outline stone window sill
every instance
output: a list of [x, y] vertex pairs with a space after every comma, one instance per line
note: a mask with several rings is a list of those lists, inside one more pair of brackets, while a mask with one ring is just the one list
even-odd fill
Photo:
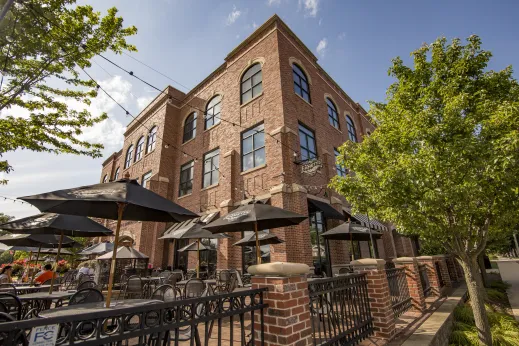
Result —
[[210, 185], [201, 189], [201, 191], [204, 191], [209, 190], [213, 188], [215, 188], [219, 186], [219, 183], [215, 183], [215, 184]]
[[313, 108], [313, 105], [308, 101], [298, 94], [294, 92], [294, 93], [297, 97], [303, 101], [308, 105]]
[[268, 164], [264, 164], [259, 166], [258, 166], [250, 169], [246, 171], [241, 172], [240, 174], [243, 175], [254, 172], [255, 171], [259, 170], [266, 167], [267, 165]]
[[264, 94], [263, 90], [262, 92], [246, 102], [239, 107], [244, 107], [251, 103], [252, 102], [258, 99], [264, 95]]
[[192, 195], [192, 193], [191, 193], [181, 196], [178, 197], [177, 200], [184, 199], [182, 198], [188, 197]]

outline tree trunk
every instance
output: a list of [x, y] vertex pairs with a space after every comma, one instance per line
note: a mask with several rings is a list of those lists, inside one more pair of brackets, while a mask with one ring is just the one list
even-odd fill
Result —
[[482, 284], [481, 276], [478, 269], [477, 258], [471, 258], [466, 255], [462, 257], [460, 262], [464, 270], [464, 274], [470, 298], [470, 301], [474, 315], [475, 320], [475, 324], [478, 330], [478, 334], [480, 342], [480, 345], [485, 345], [492, 346], [492, 341], [490, 325], [485, 308], [485, 300], [482, 294], [484, 288]]
[[481, 277], [482, 283], [484, 287], [489, 287], [488, 284], [488, 279], [484, 262], [484, 257], [485, 253], [483, 250], [478, 257], [478, 265], [481, 273]]

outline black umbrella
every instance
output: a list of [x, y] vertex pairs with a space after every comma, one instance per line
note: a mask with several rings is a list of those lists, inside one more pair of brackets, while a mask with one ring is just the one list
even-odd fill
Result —
[[[85, 216], [67, 215], [52, 213], [43, 213], [16, 220], [0, 225], [0, 229], [15, 233], [24, 234], [57, 234], [61, 236], [92, 237], [114, 235], [111, 230]], [[58, 250], [56, 256], [56, 264], [61, 251], [61, 246], [58, 246]], [[53, 292], [54, 277], [51, 281], [50, 293]], [[39, 258], [39, 252], [37, 258]]]
[[[115, 253], [117, 259], [145, 259], [149, 258], [148, 256], [138, 251], [131, 247], [127, 246], [120, 246]], [[100, 260], [112, 259], [114, 254], [110, 252], [96, 258]]]
[[269, 205], [252, 201], [252, 204], [243, 205], [225, 216], [203, 227], [214, 233], [233, 232], [252, 230], [255, 232], [256, 242], [256, 251], [257, 263], [261, 264], [260, 244], [259, 246], [258, 230], [297, 225], [308, 217]]
[[[61, 236], [53, 234], [8, 234], [0, 237], [0, 243], [11, 246], [37, 247], [48, 248], [58, 248], [60, 243]], [[72, 239], [67, 236], [63, 236], [62, 247], [70, 248], [75, 247], [81, 247], [81, 244]]]
[[80, 252], [77, 254], [82, 255], [101, 255], [111, 251], [113, 251], [114, 246], [113, 243], [109, 242], [103, 242], [101, 243], [95, 244], [89, 247], [84, 249]]
[[[285, 242], [283, 240], [279, 238], [274, 234], [263, 232], [259, 232], [258, 237], [260, 246], [267, 245], [273, 245], [283, 243]], [[250, 234], [250, 235], [243, 238], [237, 242], [232, 245], [236, 246], [254, 246], [256, 245], [255, 238], [255, 234]]]
[[130, 180], [127, 172], [125, 178], [114, 182], [98, 184], [69, 189], [55, 191], [47, 193], [19, 198], [34, 205], [41, 211], [111, 219], [117, 219], [117, 224], [109, 280], [106, 306], [110, 307], [113, 283], [113, 276], [115, 271], [116, 257], [121, 221], [126, 220], [168, 222], [178, 222], [197, 217], [197, 215], [165, 198], [143, 187], [135, 180]]
[[197, 241], [191, 243], [184, 247], [178, 250], [180, 252], [191, 251], [195, 251], [199, 252], [204, 251], [208, 251], [213, 250], [211, 251], [216, 251], [215, 249], [208, 247]]
[[[352, 243], [354, 240], [359, 241], [370, 241], [373, 239], [377, 239], [382, 237], [382, 233], [378, 231], [372, 230], [371, 233], [369, 228], [356, 223], [347, 222], [340, 225], [328, 231], [321, 234], [321, 236], [327, 240], [348, 240]], [[351, 244], [351, 247], [353, 251], [353, 245]]]

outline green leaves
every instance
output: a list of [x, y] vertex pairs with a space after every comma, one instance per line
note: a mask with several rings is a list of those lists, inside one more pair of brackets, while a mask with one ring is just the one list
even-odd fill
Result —
[[[83, 79], [76, 68], [91, 67], [90, 61], [95, 55], [108, 51], [119, 53], [126, 51], [137, 51], [134, 46], [126, 42], [127, 37], [136, 34], [137, 29], [132, 26], [124, 28], [122, 17], [117, 17], [117, 9], [111, 8], [104, 17], [90, 6], [76, 6], [74, 0], [27, 0], [13, 6], [6, 18], [0, 24], [0, 67], [3, 71], [4, 83], [0, 91], [0, 112], [9, 110], [10, 116], [3, 114], [0, 118], [0, 154], [19, 149], [26, 149], [45, 152], [66, 153], [99, 157], [102, 145], [78, 139], [84, 128], [93, 126], [107, 118], [106, 114], [91, 114], [86, 108], [97, 95], [95, 82], [87, 78]], [[69, 109], [68, 100], [74, 100], [85, 105], [83, 110]], [[10, 172], [10, 167], [6, 161], [0, 163], [0, 172]]]

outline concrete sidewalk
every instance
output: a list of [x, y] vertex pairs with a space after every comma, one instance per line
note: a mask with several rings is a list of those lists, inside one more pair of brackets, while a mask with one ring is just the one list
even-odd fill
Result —
[[510, 284], [512, 286], [508, 291], [508, 296], [512, 309], [514, 315], [516, 320], [519, 321], [519, 265], [518, 261], [514, 260], [498, 260], [497, 262], [501, 276], [502, 280]]

